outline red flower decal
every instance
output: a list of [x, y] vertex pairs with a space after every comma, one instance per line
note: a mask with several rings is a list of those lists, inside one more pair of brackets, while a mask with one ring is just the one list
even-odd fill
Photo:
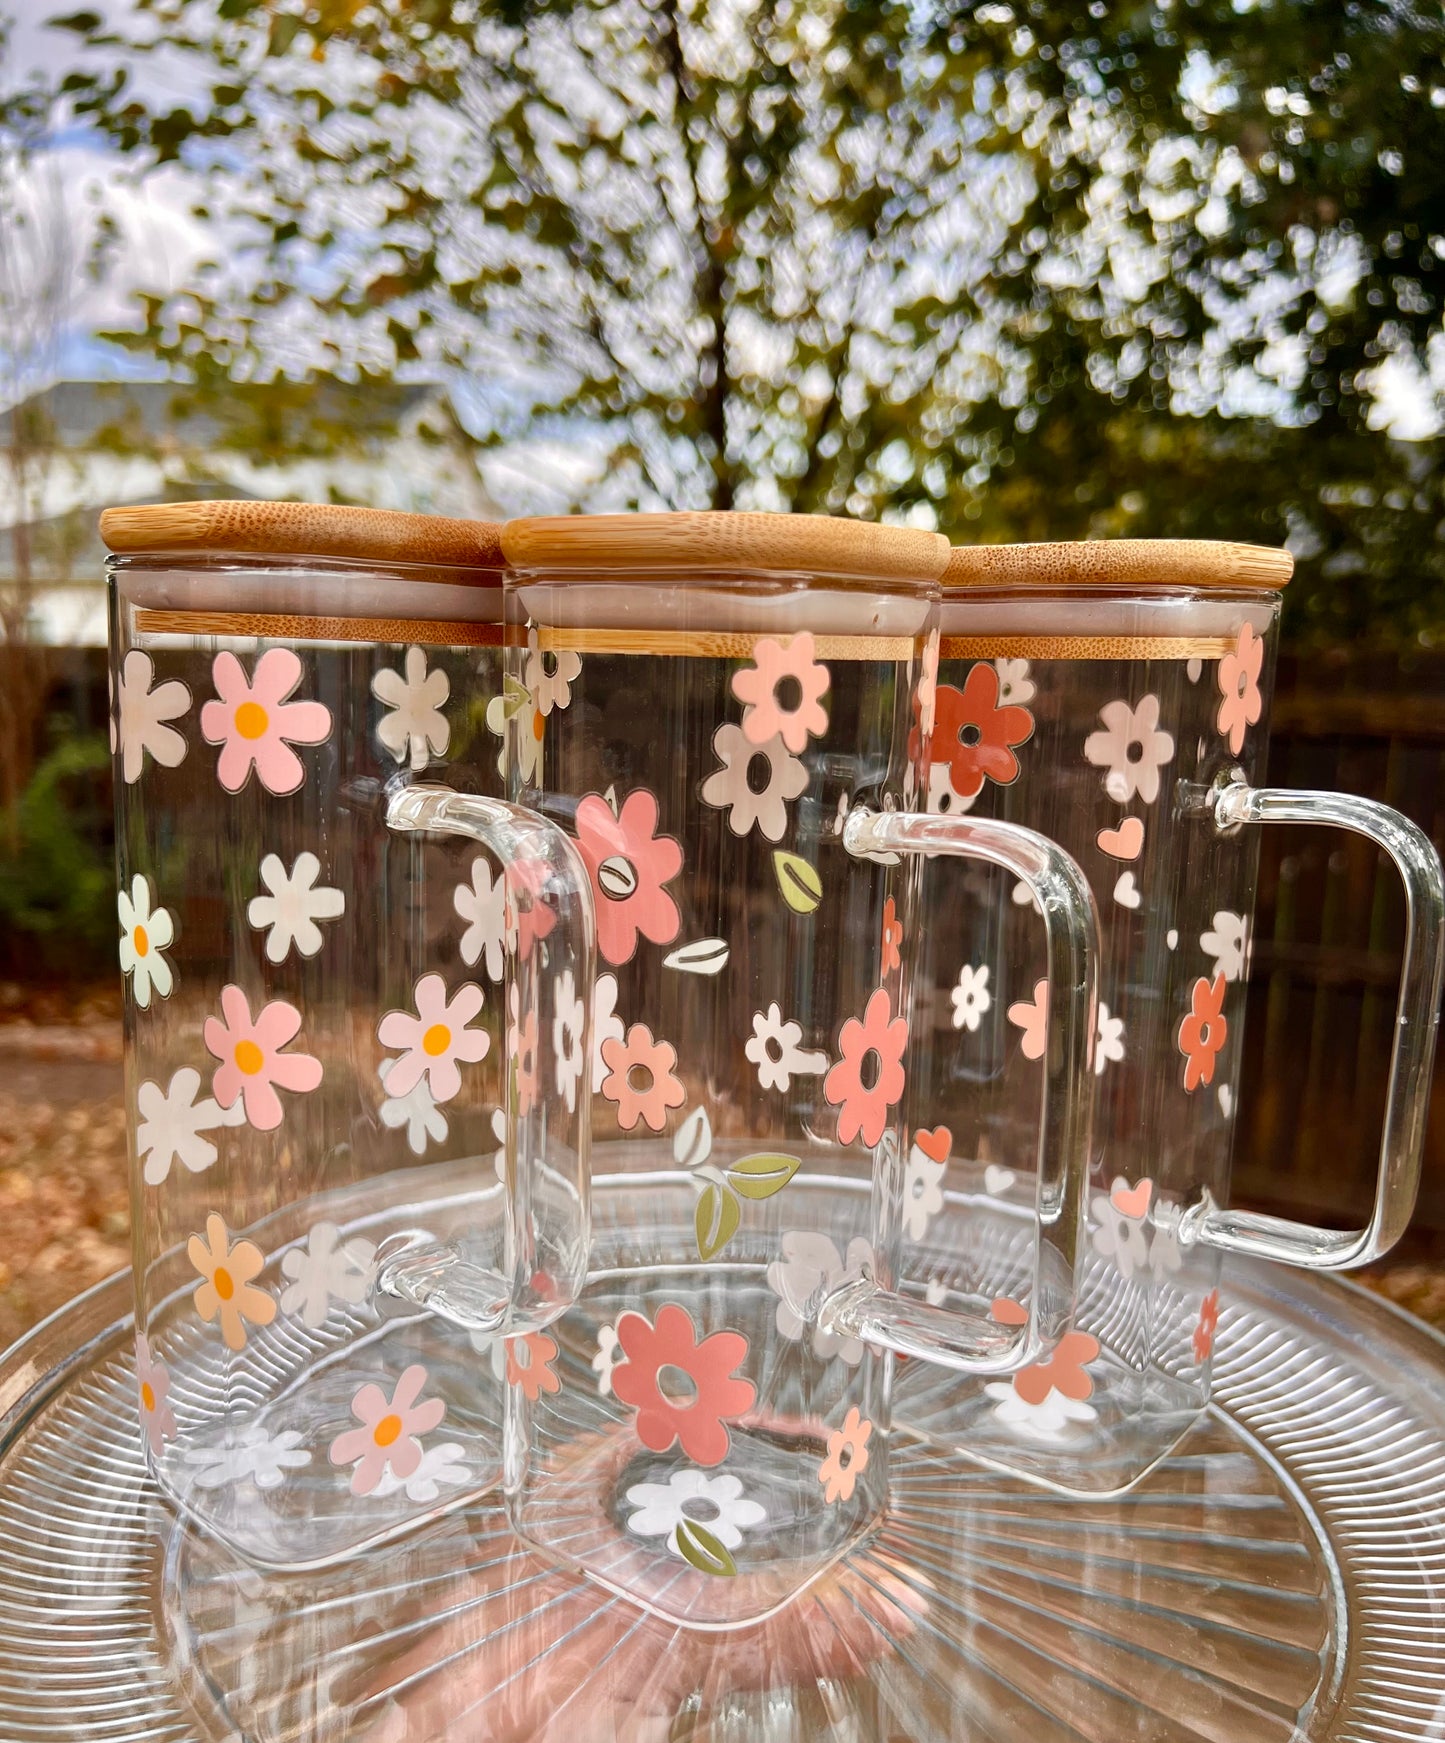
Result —
[[1213, 1079], [1217, 1056], [1227, 1040], [1228, 1026], [1223, 1014], [1223, 1005], [1227, 984], [1221, 973], [1211, 981], [1202, 977], [1196, 981], [1192, 990], [1191, 1011], [1181, 1022], [1178, 1034], [1178, 1046], [1186, 1061], [1183, 1087], [1191, 1092], [1201, 1084], [1209, 1085]]
[[1193, 1349], [1196, 1360], [1201, 1365], [1208, 1361], [1212, 1352], [1219, 1314], [1219, 1292], [1216, 1287], [1201, 1302], [1199, 1318], [1193, 1334]]
[[[1091, 1335], [1072, 1330], [1064, 1334], [1047, 1360], [1021, 1368], [1013, 1377], [1013, 1389], [1028, 1405], [1042, 1404], [1053, 1389], [1076, 1402], [1085, 1402], [1093, 1392], [1093, 1383], [1084, 1366], [1100, 1354], [1099, 1341]], [[997, 1323], [1021, 1326], [1027, 1322], [1027, 1311], [1019, 1302], [1001, 1296], [992, 1302], [991, 1313]]]
[[[617, 1340], [624, 1359], [612, 1370], [612, 1391], [621, 1402], [636, 1408], [636, 1432], [643, 1445], [656, 1452], [666, 1452], [676, 1441], [695, 1464], [714, 1467], [725, 1459], [731, 1442], [725, 1422], [743, 1415], [755, 1402], [756, 1390], [752, 1382], [734, 1377], [734, 1371], [747, 1356], [747, 1339], [737, 1332], [718, 1332], [698, 1342], [691, 1318], [683, 1307], [670, 1302], [659, 1309], [654, 1324], [637, 1312], [624, 1312], [616, 1323]], [[678, 1384], [663, 1387], [667, 1369]]]
[[[999, 676], [992, 662], [974, 664], [962, 689], [947, 685], [937, 686], [931, 754], [932, 764], [948, 763], [952, 787], [961, 800], [971, 800], [981, 791], [986, 779], [1001, 785], [1011, 784], [1019, 775], [1019, 763], [1013, 749], [1031, 738], [1035, 725], [1031, 711], [1018, 705], [999, 706]], [[917, 728], [910, 736], [910, 754], [917, 758], [922, 744]]]
[[[850, 1143], [861, 1133], [864, 1143], [870, 1146], [880, 1143], [887, 1120], [887, 1109], [901, 1099], [906, 1079], [902, 1059], [907, 1043], [907, 1019], [892, 1017], [890, 995], [881, 987], [871, 994], [863, 1019], [849, 1018], [840, 1029], [840, 1059], [829, 1071], [824, 1082], [825, 1100], [841, 1109], [838, 1124], [838, 1142]], [[862, 1080], [871, 1054], [875, 1061], [870, 1085]]]

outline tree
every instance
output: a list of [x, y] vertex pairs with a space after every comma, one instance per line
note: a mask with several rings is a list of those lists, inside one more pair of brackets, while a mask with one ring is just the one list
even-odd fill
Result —
[[65, 81], [75, 111], [151, 164], [181, 158], [208, 184], [207, 206], [247, 241], [185, 294], [155, 306], [142, 341], [181, 369], [234, 372], [460, 370], [475, 384], [471, 421], [480, 446], [544, 436], [597, 456], [571, 493], [582, 506], [782, 506], [934, 521], [959, 538], [1188, 533], [1291, 541], [1302, 558], [1293, 625], [1317, 634], [1429, 634], [1445, 623], [1439, 383], [1445, 383], [1440, 307], [1445, 268], [1444, 22], [1402, 0], [1140, 5], [789, 0], [323, 0], [141, 0], [144, 29], [124, 43], [88, 13], [69, 21], [95, 46], [135, 55], [147, 30], [187, 57], [198, 100], [174, 106], [137, 94], [126, 71]]

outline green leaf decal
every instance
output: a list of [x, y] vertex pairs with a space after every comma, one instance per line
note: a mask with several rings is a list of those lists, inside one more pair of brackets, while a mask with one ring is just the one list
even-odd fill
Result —
[[503, 717], [510, 719], [520, 712], [531, 700], [530, 694], [526, 687], [509, 674], [504, 680], [503, 693]]
[[702, 1573], [723, 1577], [735, 1577], [738, 1570], [729, 1551], [714, 1534], [695, 1521], [684, 1519], [676, 1529], [676, 1541], [679, 1552], [692, 1566]]
[[773, 855], [774, 869], [783, 898], [789, 907], [799, 914], [810, 914], [817, 908], [822, 896], [822, 886], [816, 869], [799, 855], [776, 849]]
[[728, 1181], [738, 1194], [752, 1200], [764, 1200], [776, 1194], [790, 1181], [800, 1165], [800, 1159], [777, 1153], [757, 1153], [742, 1158], [727, 1168]]
[[740, 1219], [740, 1207], [737, 1197], [730, 1191], [709, 1182], [700, 1195], [695, 1212], [695, 1227], [699, 1257], [708, 1261], [721, 1252], [738, 1228]]

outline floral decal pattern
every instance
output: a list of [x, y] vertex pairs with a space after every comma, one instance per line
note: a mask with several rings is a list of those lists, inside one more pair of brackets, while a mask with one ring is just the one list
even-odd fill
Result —
[[247, 1325], [267, 1326], [275, 1317], [278, 1305], [273, 1297], [252, 1283], [265, 1267], [265, 1255], [249, 1240], [230, 1241], [224, 1218], [214, 1211], [207, 1216], [205, 1237], [192, 1235], [187, 1244], [187, 1258], [203, 1279], [193, 1295], [196, 1311], [207, 1323], [219, 1318], [224, 1342], [233, 1353], [243, 1349], [247, 1341]]
[[328, 1455], [332, 1465], [354, 1465], [349, 1487], [355, 1496], [364, 1496], [375, 1491], [386, 1473], [404, 1481], [418, 1471], [424, 1451], [420, 1437], [440, 1425], [447, 1408], [442, 1398], [421, 1398], [428, 1378], [426, 1367], [414, 1363], [401, 1374], [390, 1397], [374, 1382], [362, 1386], [353, 1397], [351, 1408], [361, 1427], [345, 1431], [332, 1441]]
[[[839, 1109], [838, 1142], [850, 1143], [860, 1136], [869, 1147], [879, 1144], [887, 1123], [888, 1109], [901, 1099], [906, 1079], [902, 1060], [907, 1041], [907, 1019], [893, 1016], [889, 993], [881, 987], [871, 994], [862, 1019], [850, 1018], [844, 1022], [839, 1038], [840, 1058], [824, 1078], [824, 1098]], [[864, 1070], [872, 1055], [872, 1081], [865, 1085]]]
[[298, 656], [287, 648], [272, 647], [260, 656], [251, 679], [233, 652], [218, 653], [211, 668], [218, 699], [204, 703], [200, 715], [201, 733], [208, 743], [222, 745], [217, 767], [218, 782], [229, 792], [238, 793], [245, 787], [254, 768], [261, 785], [274, 796], [295, 792], [305, 780], [305, 769], [292, 744], [314, 745], [325, 741], [331, 732], [331, 712], [318, 701], [287, 701], [303, 680], [303, 666]]
[[[747, 1338], [733, 1331], [719, 1331], [699, 1341], [690, 1315], [682, 1306], [670, 1302], [659, 1309], [653, 1323], [637, 1312], [625, 1312], [617, 1321], [616, 1332], [623, 1359], [611, 1371], [611, 1391], [620, 1402], [636, 1409], [635, 1428], [642, 1445], [659, 1454], [679, 1443], [685, 1456], [696, 1464], [711, 1467], [722, 1463], [731, 1444], [728, 1425], [753, 1407], [757, 1391], [751, 1381], [735, 1377], [747, 1354]], [[670, 1370], [681, 1376], [675, 1390], [663, 1388]]]
[[308, 1054], [283, 1052], [300, 1033], [302, 1014], [287, 1002], [278, 1000], [264, 1006], [253, 1022], [248, 999], [239, 986], [227, 985], [221, 992], [222, 1019], [207, 1018], [203, 1031], [204, 1046], [220, 1063], [213, 1076], [212, 1093], [222, 1109], [232, 1109], [240, 1099], [247, 1123], [259, 1130], [274, 1130], [283, 1120], [283, 1107], [275, 1087], [302, 1094], [317, 1089], [324, 1075], [320, 1062]]
[[630, 793], [615, 813], [605, 797], [590, 793], [579, 802], [576, 815], [577, 844], [592, 882], [597, 911], [598, 948], [607, 962], [618, 965], [628, 962], [636, 951], [639, 934], [655, 943], [667, 943], [677, 936], [681, 923], [677, 905], [664, 886], [682, 870], [682, 850], [677, 840], [658, 834], [658, 801], [652, 793], [640, 790]]
[[867, 1444], [873, 1429], [872, 1422], [861, 1418], [858, 1407], [850, 1407], [841, 1428], [830, 1435], [827, 1444], [827, 1453], [819, 1468], [818, 1479], [824, 1486], [824, 1499], [829, 1505], [852, 1499], [857, 1480], [869, 1463]]

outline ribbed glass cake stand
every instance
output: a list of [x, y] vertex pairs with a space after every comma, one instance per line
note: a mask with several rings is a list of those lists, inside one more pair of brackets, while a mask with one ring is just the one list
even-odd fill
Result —
[[[1286, 1739], [1403, 1740], [1445, 1737], [1445, 1342], [1361, 1291], [1242, 1264], [1231, 1270], [1215, 1359], [1215, 1405], [1168, 1460], [1125, 1497], [1085, 1503], [1032, 1487], [896, 1432], [892, 1512], [875, 1535], [770, 1622], [722, 1635], [677, 1630], [598, 1587], [544, 1565], [514, 1543], [499, 1507], [480, 1505], [339, 1571], [290, 1579], [260, 1574], [173, 1519], [148, 1483], [136, 1434], [128, 1278], [117, 1278], [82, 1297], [9, 1352], [0, 1376], [0, 1739], [186, 1743], [241, 1738], [260, 1743], [472, 1743], [1075, 1743], [1285, 1743]], [[563, 1383], [587, 1384], [586, 1352], [562, 1341]], [[626, 1237], [597, 1193], [599, 1250]], [[927, 1274], [948, 1278], [948, 1256], [938, 1252]]]

